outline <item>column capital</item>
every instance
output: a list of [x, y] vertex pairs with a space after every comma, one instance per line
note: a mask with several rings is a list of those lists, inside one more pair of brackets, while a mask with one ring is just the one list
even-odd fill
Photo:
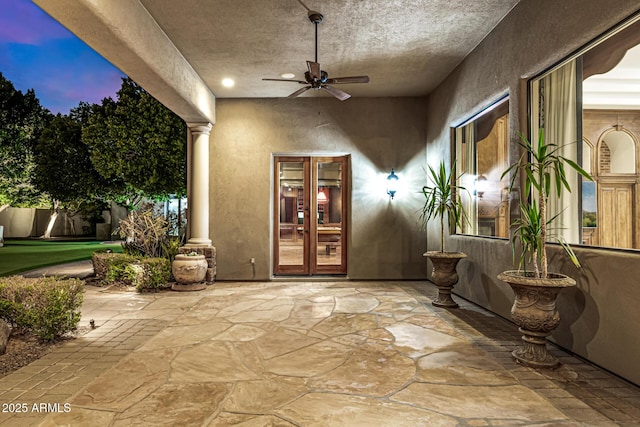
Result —
[[209, 135], [212, 128], [212, 124], [208, 122], [206, 123], [188, 123], [190, 122], [186, 123], [186, 124], [190, 131], [195, 134], [204, 134]]

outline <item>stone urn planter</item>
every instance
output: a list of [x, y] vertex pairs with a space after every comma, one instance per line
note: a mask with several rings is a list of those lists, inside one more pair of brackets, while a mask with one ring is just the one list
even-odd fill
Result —
[[205, 280], [208, 264], [204, 256], [193, 253], [191, 254], [177, 254], [172, 264], [172, 273], [176, 281], [172, 286], [172, 290], [179, 291], [192, 291], [201, 290], [206, 288]]
[[557, 368], [560, 364], [559, 360], [549, 352], [546, 345], [546, 338], [560, 324], [560, 316], [556, 306], [556, 300], [559, 293], [562, 289], [576, 285], [575, 280], [567, 276], [560, 274], [550, 273], [548, 278], [537, 278], [526, 275], [520, 271], [506, 271], [498, 275], [498, 279], [507, 283], [511, 286], [515, 294], [515, 299], [511, 311], [512, 320], [517, 324], [522, 335], [523, 346], [512, 352], [513, 357], [520, 363], [527, 366], [537, 368]]
[[453, 300], [451, 294], [453, 286], [458, 282], [458, 275], [456, 269], [457, 263], [468, 255], [460, 252], [450, 252], [428, 251], [422, 255], [429, 258], [433, 264], [433, 268], [431, 277], [431, 281], [435, 284], [438, 289], [438, 297], [431, 303], [435, 306], [449, 308], [457, 308], [458, 304]]

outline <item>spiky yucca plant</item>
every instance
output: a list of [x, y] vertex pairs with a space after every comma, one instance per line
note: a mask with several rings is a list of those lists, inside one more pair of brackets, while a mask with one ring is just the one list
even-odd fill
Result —
[[[548, 219], [547, 208], [549, 198], [553, 191], [560, 197], [563, 189], [572, 192], [566, 177], [565, 165], [569, 166], [588, 180], [592, 180], [591, 176], [573, 161], [560, 155], [559, 151], [563, 146], [546, 142], [543, 128], [539, 132], [538, 144], [534, 147], [524, 134], [520, 133], [519, 145], [525, 149], [519, 160], [502, 173], [501, 179], [512, 172], [509, 190], [513, 191], [518, 176], [517, 172], [524, 174], [524, 193], [520, 201], [520, 210], [521, 216], [513, 222], [515, 229], [511, 240], [514, 251], [518, 241], [523, 245], [519, 261], [519, 268], [526, 266], [527, 261], [533, 263], [536, 278], [548, 278], [548, 266], [546, 246], [550, 224], [557, 216]], [[561, 239], [557, 239], [576, 266], [580, 266], [576, 256], [568, 244]], [[537, 191], [537, 198], [529, 200], [533, 188]]]
[[437, 172], [429, 165], [428, 177], [432, 184], [423, 186], [422, 191], [425, 198], [425, 203], [422, 208], [421, 213], [419, 218], [423, 229], [426, 229], [428, 221], [432, 218], [439, 217], [441, 229], [441, 239], [440, 252], [445, 252], [445, 217], [446, 215], [449, 227], [455, 226], [461, 226], [468, 221], [467, 215], [460, 199], [456, 196], [457, 192], [466, 190], [464, 187], [456, 185], [453, 179], [453, 172], [455, 169], [455, 162], [454, 160], [451, 173], [447, 173], [444, 161], [441, 161]]

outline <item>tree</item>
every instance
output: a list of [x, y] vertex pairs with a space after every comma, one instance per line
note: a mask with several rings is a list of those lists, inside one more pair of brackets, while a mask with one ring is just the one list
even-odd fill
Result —
[[88, 104], [81, 104], [78, 108], [71, 111], [69, 115], [56, 115], [42, 133], [34, 150], [36, 164], [33, 181], [37, 189], [47, 194], [51, 201], [53, 209], [44, 237], [49, 238], [60, 208], [64, 207], [71, 216], [80, 212], [86, 217], [95, 217], [105, 206], [105, 201], [112, 193], [111, 183], [102, 177], [95, 169], [91, 161], [89, 148], [82, 140], [82, 126], [89, 116], [89, 109]]
[[133, 199], [143, 197], [159, 199], [165, 199], [171, 194], [186, 194], [186, 125], [182, 120], [129, 78], [123, 78], [123, 83], [117, 94], [117, 102], [109, 98], [103, 100], [101, 105], [94, 105], [86, 125], [83, 129], [83, 139], [90, 148], [92, 162], [98, 172], [105, 178], [113, 182], [118, 181], [124, 184], [124, 193], [132, 205]]
[[2, 206], [36, 206], [42, 203], [42, 194], [32, 185], [31, 178], [35, 165], [33, 150], [35, 143], [51, 117], [49, 111], [41, 106], [33, 90], [29, 90], [24, 94], [15, 88], [11, 82], [0, 73], [0, 211]]

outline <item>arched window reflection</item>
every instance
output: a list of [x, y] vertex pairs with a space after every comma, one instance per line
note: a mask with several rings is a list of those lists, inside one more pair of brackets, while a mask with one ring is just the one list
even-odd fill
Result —
[[[638, 177], [636, 163], [638, 148], [638, 143], [634, 133], [619, 124], [602, 132], [597, 144], [597, 174], [594, 175], [598, 205], [592, 243], [602, 246], [625, 248], [638, 248], [635, 230], [636, 214], [636, 189]], [[595, 111], [585, 115], [587, 125], [596, 120], [599, 114], [606, 114]], [[616, 113], [616, 119], [620, 120], [620, 113]], [[627, 118], [626, 113], [622, 118], [624, 123]]]
[[636, 174], [636, 142], [629, 131], [617, 127], [603, 133], [599, 142], [598, 158], [599, 174]]

